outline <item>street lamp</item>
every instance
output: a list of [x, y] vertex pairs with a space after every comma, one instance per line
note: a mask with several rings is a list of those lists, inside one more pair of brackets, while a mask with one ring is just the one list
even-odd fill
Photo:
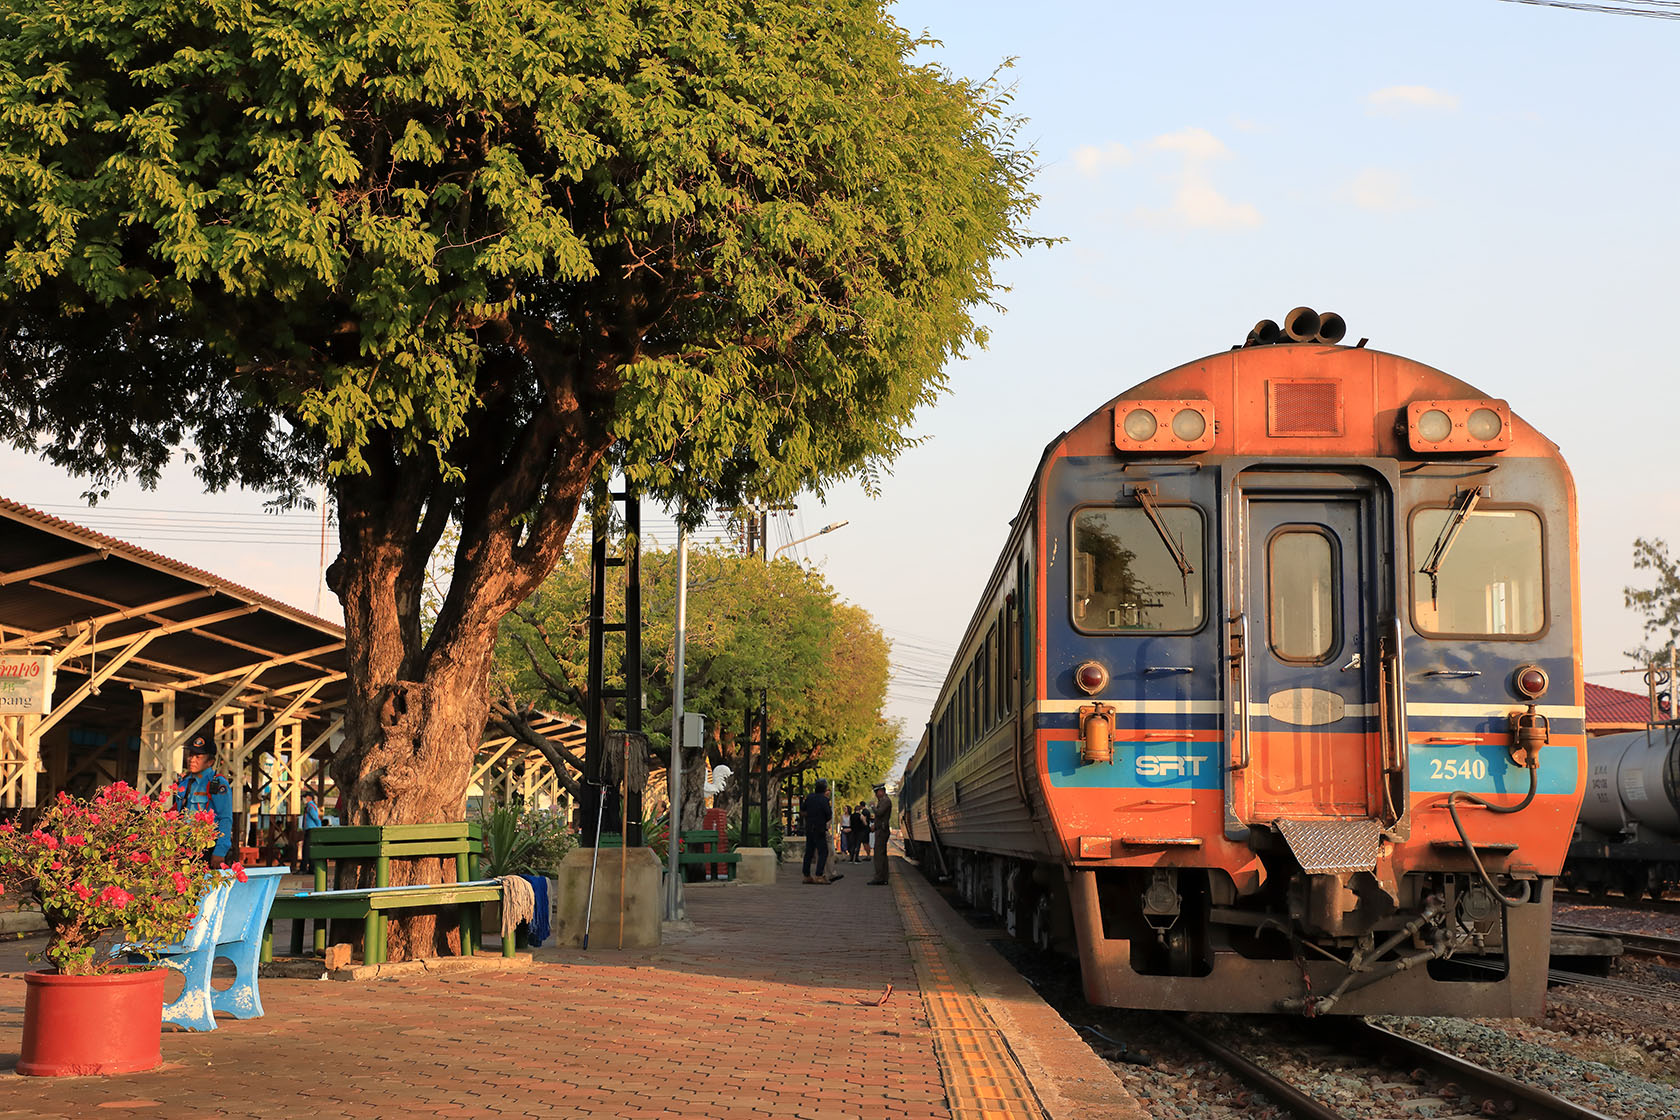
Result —
[[823, 527], [816, 532], [789, 542], [777, 548], [771, 556], [772, 560], [779, 556], [781, 552], [800, 544], [850, 524], [848, 520], [842, 520], [830, 524]]

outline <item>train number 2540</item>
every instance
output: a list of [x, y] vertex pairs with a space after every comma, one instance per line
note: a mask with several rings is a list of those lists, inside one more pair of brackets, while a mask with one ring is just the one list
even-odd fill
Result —
[[1488, 766], [1485, 759], [1451, 759], [1431, 758], [1430, 762], [1431, 766], [1431, 778], [1453, 780], [1487, 779], [1488, 775]]

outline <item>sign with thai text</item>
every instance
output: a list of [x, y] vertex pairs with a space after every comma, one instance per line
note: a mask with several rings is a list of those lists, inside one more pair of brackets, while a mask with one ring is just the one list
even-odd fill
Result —
[[51, 655], [0, 655], [0, 715], [50, 715], [54, 688], [54, 665]]

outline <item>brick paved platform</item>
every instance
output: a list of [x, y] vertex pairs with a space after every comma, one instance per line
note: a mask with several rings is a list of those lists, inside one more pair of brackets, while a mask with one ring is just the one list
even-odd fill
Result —
[[[351, 984], [306, 980], [263, 980], [266, 1018], [247, 1022], [224, 1019], [215, 1033], [166, 1033], [162, 1071], [107, 1079], [33, 1079], [15, 1075], [24, 984], [16, 971], [0, 976], [0, 1117], [109, 1115], [306, 1117], [531, 1116], [753, 1120], [959, 1120], [1026, 1116], [1065, 1120], [1143, 1116], [1102, 1062], [922, 880], [896, 859], [893, 888], [867, 886], [867, 865], [842, 865], [847, 877], [832, 886], [803, 886], [796, 867], [783, 866], [776, 886], [694, 885], [687, 892], [691, 930], [668, 926], [667, 942], [654, 953], [541, 949], [530, 969], [387, 979]], [[18, 970], [35, 939], [0, 945], [0, 968]]]

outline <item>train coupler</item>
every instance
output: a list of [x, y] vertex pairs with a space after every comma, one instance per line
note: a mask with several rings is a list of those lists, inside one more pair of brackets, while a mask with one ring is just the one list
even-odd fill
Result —
[[1513, 762], [1527, 769], [1537, 769], [1540, 750], [1550, 742], [1549, 720], [1545, 715], [1537, 712], [1535, 704], [1530, 703], [1525, 712], [1512, 712], [1509, 717], [1510, 753]]

